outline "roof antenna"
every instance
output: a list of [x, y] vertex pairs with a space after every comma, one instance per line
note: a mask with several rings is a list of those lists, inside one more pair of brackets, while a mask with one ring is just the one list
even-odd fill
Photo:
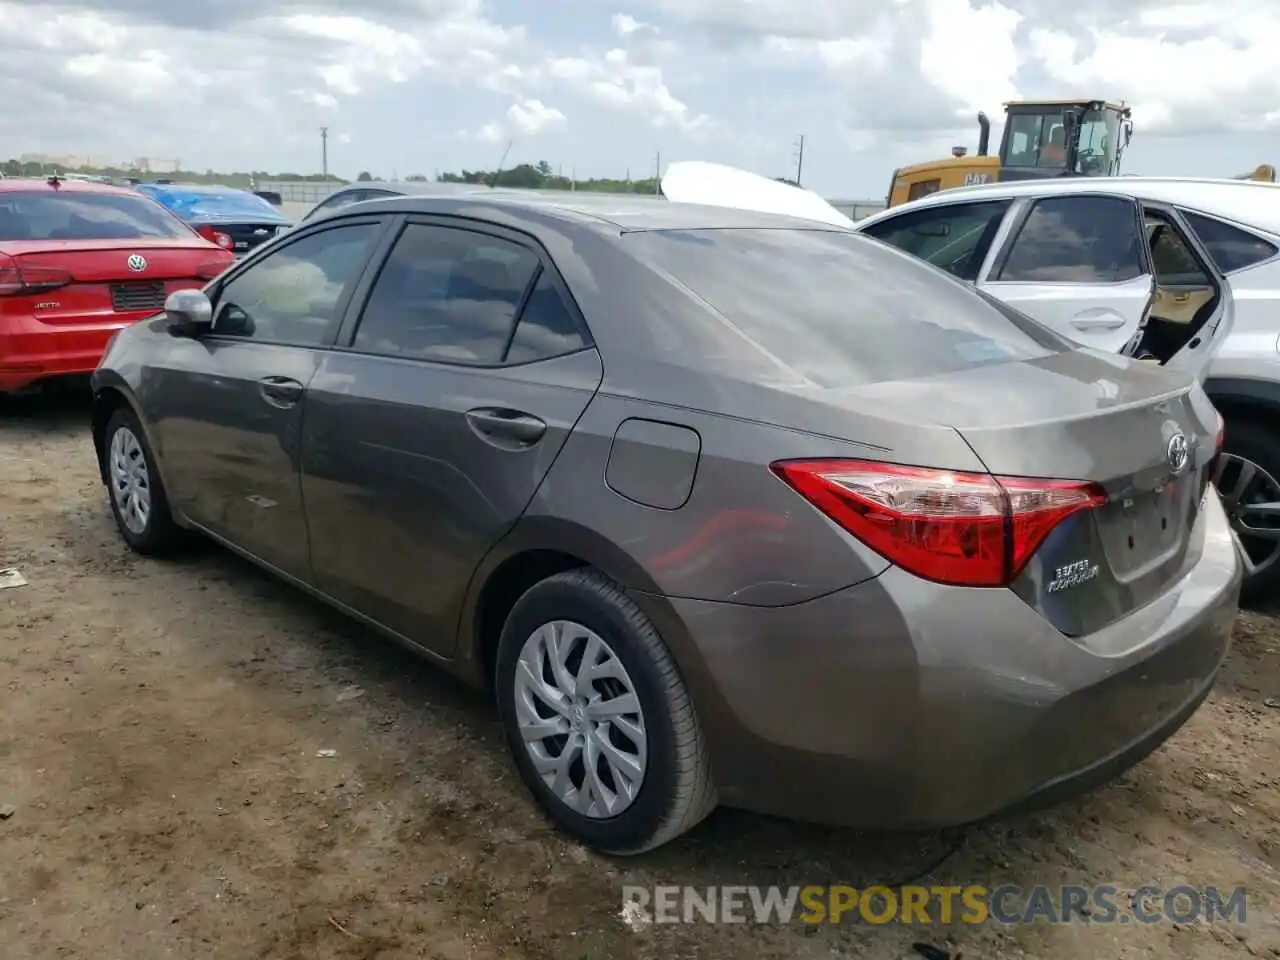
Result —
[[63, 181], [55, 169], [52, 175], [47, 178], [47, 184], [54, 189], [59, 189]]
[[508, 156], [513, 144], [513, 140], [509, 140], [503, 154], [498, 167], [489, 185], [491, 189], [495, 187], [504, 169]]

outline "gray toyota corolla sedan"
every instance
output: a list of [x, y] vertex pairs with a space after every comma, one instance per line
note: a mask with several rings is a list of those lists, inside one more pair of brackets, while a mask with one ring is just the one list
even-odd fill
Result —
[[418, 196], [355, 203], [247, 257], [205, 289], [173, 294], [163, 315], [120, 332], [95, 375], [94, 440], [120, 533], [140, 553], [159, 553], [193, 530], [209, 536], [474, 682], [492, 686], [516, 764], [532, 793], [561, 828], [601, 850], [633, 854], [675, 838], [720, 803], [862, 827], [913, 828], [968, 822], [1089, 785], [1135, 763], [1178, 729], [1208, 693], [1228, 645], [1241, 576], [1237, 551], [1219, 502], [1206, 483], [1221, 420], [1190, 375], [1081, 348], [911, 256], [837, 227], [741, 211], [619, 199]]

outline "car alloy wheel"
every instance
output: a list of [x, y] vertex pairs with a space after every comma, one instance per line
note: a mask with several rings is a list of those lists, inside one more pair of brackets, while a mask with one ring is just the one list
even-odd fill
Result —
[[142, 536], [146, 533], [152, 512], [151, 481], [145, 454], [137, 437], [129, 427], [121, 425], [111, 435], [108, 459], [108, 476], [114, 501], [121, 521], [129, 531], [138, 536]]
[[569, 620], [557, 620], [543, 624], [528, 637], [519, 652], [513, 694], [516, 721], [531, 763], [551, 793], [570, 810], [592, 819], [614, 817], [626, 810], [635, 800], [645, 779], [648, 748], [644, 714], [631, 676], [607, 642], [591, 629]]
[[1252, 578], [1268, 572], [1280, 558], [1280, 482], [1259, 464], [1241, 456], [1224, 451], [1219, 456], [1213, 479], [1232, 527], [1240, 539], [1250, 563], [1245, 575]]

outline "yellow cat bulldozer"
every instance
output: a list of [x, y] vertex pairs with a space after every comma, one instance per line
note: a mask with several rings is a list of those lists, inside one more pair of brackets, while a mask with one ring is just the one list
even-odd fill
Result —
[[1118, 176], [1122, 155], [1132, 136], [1131, 110], [1125, 103], [1102, 100], [1057, 100], [1053, 101], [1017, 101], [1004, 104], [1005, 122], [998, 153], [990, 155], [990, 122], [985, 113], [978, 113], [979, 137], [976, 154], [970, 156], [966, 147], [954, 146], [951, 157], [897, 169], [893, 174], [885, 205], [891, 207], [942, 190], [974, 184], [1064, 176]]
[[[990, 123], [985, 113], [978, 113], [979, 136], [976, 154], [970, 156], [965, 146], [954, 147], [950, 158], [895, 169], [885, 206], [892, 207], [941, 190], [975, 184], [1064, 176], [1119, 176], [1122, 156], [1132, 137], [1131, 109], [1123, 102], [1100, 100], [1057, 100], [1053, 101], [1016, 101], [1003, 104], [1006, 118], [998, 154], [990, 155]], [[1233, 179], [1277, 183], [1276, 166], [1264, 163], [1248, 173], [1237, 175]]]
[[1275, 183], [1277, 178], [1277, 174], [1275, 166], [1268, 164], [1262, 164], [1255, 168], [1252, 172], [1236, 176], [1232, 179], [1259, 181], [1264, 182]]

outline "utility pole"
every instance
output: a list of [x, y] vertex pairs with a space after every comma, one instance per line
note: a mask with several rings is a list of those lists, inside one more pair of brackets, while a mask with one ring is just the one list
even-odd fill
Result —
[[661, 170], [661, 156], [660, 151], [655, 154], [655, 174], [654, 179], [655, 183], [654, 194], [659, 196], [660, 192]]
[[320, 130], [322, 145], [322, 174], [324, 179], [327, 180], [328, 176], [327, 149], [328, 127], [323, 125]]
[[805, 137], [802, 133], [799, 137], [794, 149], [794, 158], [796, 162], [796, 174], [795, 181], [798, 187], [802, 182], [801, 178], [803, 166]]

